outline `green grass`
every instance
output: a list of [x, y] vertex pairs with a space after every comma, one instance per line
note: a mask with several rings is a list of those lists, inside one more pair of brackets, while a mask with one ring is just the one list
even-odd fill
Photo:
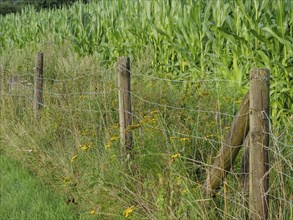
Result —
[[[117, 78], [116, 68], [107, 69], [100, 64], [98, 59], [92, 56], [80, 57], [67, 46], [51, 45], [43, 48], [45, 55], [45, 67], [44, 106], [40, 113], [40, 124], [34, 121], [31, 102], [28, 97], [32, 95], [31, 89], [34, 54], [30, 55], [30, 46], [25, 50], [8, 51], [2, 58], [4, 82], [15, 73], [29, 73], [20, 77], [28, 87], [22, 85], [10, 93], [5, 83], [2, 84], [1, 109], [1, 148], [4, 154], [14, 158], [27, 167], [45, 184], [66, 195], [66, 198], [75, 198], [80, 219], [123, 219], [123, 212], [134, 205], [135, 209], [127, 218], [136, 219], [229, 219], [233, 216], [245, 218], [245, 200], [237, 188], [238, 175], [241, 157], [237, 158], [233, 171], [227, 180], [225, 191], [220, 190], [215, 199], [209, 199], [202, 195], [200, 188], [206, 177], [206, 172], [218, 150], [232, 120], [239, 106], [239, 102], [246, 91], [246, 87], [217, 81], [191, 83], [156, 80], [148, 76], [156, 76], [156, 71], [147, 57], [131, 64], [132, 74], [132, 99], [134, 123], [142, 126], [133, 130], [135, 159], [125, 167], [125, 158], [120, 158], [120, 144], [116, 138], [119, 134], [118, 122]], [[289, 121], [282, 129], [273, 127], [271, 132], [270, 165], [271, 196], [270, 203], [270, 219], [289, 219], [292, 214], [290, 203], [293, 190], [292, 178], [290, 172], [292, 165], [291, 139], [292, 125]], [[181, 154], [173, 162], [172, 155]], [[12, 96], [14, 93], [25, 95], [25, 97]], [[282, 137], [275, 136], [282, 131]], [[17, 57], [17, 65], [12, 61]], [[216, 112], [225, 113], [217, 116]], [[138, 75], [147, 72], [146, 76]], [[58, 79], [68, 79], [59, 82]], [[90, 211], [95, 211], [91, 216]], [[90, 92], [82, 95], [82, 92]]]
[[40, 220], [38, 219], [51, 220], [78, 219], [77, 215], [75, 215], [73, 211], [74, 207], [66, 204], [66, 198], [55, 193], [45, 185], [39, 181], [37, 177], [30, 172], [26, 168], [22, 167], [20, 163], [2, 154], [0, 156], [0, 165], [1, 169], [0, 173], [1, 177], [0, 182], [1, 202], [0, 213], [1, 219], [10, 220]]
[[[248, 89], [248, 72], [251, 67], [269, 67], [272, 73], [271, 94], [270, 166], [269, 219], [292, 219], [292, 197], [293, 193], [292, 170], [292, 117], [289, 113], [292, 109], [292, 49], [288, 43], [292, 38], [292, 22], [290, 16], [293, 1], [278, 1], [278, 5], [270, 1], [212, 1], [172, 1], [172, 6], [166, 1], [142, 1], [132, 5], [130, 0], [124, 6], [121, 1], [96, 1], [88, 5], [76, 4], [68, 9], [36, 12], [31, 8], [26, 9], [22, 16], [13, 15], [0, 18], [0, 43], [1, 50], [0, 63], [1, 84], [0, 109], [0, 150], [26, 167], [47, 186], [77, 201], [76, 207], [80, 219], [124, 219], [124, 211], [134, 206], [133, 212], [129, 214], [128, 219], [231, 219], [235, 217], [245, 219], [247, 209], [245, 200], [237, 185], [241, 156], [237, 158], [233, 168], [225, 183], [225, 188], [218, 191], [214, 199], [202, 195], [201, 188], [208, 169], [219, 149], [239, 106], [241, 99]], [[140, 126], [133, 130], [135, 158], [129, 163], [120, 157], [119, 130], [116, 58], [129, 53], [131, 58], [133, 123]], [[36, 123], [33, 116], [31, 99], [33, 92], [33, 70], [36, 51], [44, 51], [44, 105], [40, 113], [40, 123]], [[21, 82], [18, 87], [9, 88], [7, 82], [13, 75], [19, 75]], [[173, 160], [172, 155], [180, 155]]]

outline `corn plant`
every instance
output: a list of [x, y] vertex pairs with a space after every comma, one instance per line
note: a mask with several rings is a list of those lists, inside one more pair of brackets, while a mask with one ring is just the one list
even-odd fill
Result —
[[195, 1], [161, 1], [157, 0], [149, 1], [127, 1], [93, 1], [89, 4], [84, 5], [80, 3], [75, 4], [71, 7], [58, 10], [43, 10], [36, 12], [33, 7], [27, 7], [19, 14], [13, 14], [0, 17], [0, 40], [1, 52], [8, 48], [24, 48], [30, 45], [38, 48], [46, 42], [53, 42], [59, 44], [70, 42], [71, 47], [82, 56], [90, 54], [95, 56], [109, 64], [114, 62], [118, 56], [128, 54], [135, 60], [145, 49], [151, 47], [154, 51], [153, 64], [157, 69], [157, 76], [174, 79], [209, 79], [220, 78], [247, 83], [249, 69], [253, 67], [266, 67], [270, 69], [272, 74], [271, 92], [272, 96], [272, 113], [274, 121], [285, 122], [289, 116], [292, 104], [292, 45], [293, 39], [292, 22], [293, 18], [292, 11], [293, 2], [289, 0], [277, 1], [264, 0], [236, 1], [221, 0]]

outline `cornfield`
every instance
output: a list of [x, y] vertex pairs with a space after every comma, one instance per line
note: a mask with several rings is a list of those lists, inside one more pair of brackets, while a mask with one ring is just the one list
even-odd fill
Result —
[[[270, 101], [271, 124], [269, 214], [269, 219], [292, 219], [292, 179], [293, 45], [293, 1], [289, 0], [145, 0], [93, 0], [88, 4], [77, 3], [67, 8], [36, 11], [33, 7], [27, 7], [19, 14], [0, 15], [0, 67], [1, 97], [0, 154], [4, 152], [21, 161], [46, 183], [70, 196], [69, 200], [76, 199], [80, 219], [234, 219], [245, 218], [248, 210], [246, 200], [237, 189], [238, 172], [240, 165], [239, 159], [224, 182], [224, 191], [219, 190], [213, 199], [206, 199], [202, 194], [200, 186], [206, 177], [206, 170], [220, 146], [244, 94], [248, 89], [250, 69], [254, 67], [271, 69]], [[137, 154], [129, 167], [124, 167], [124, 160], [119, 157], [119, 137], [116, 63], [118, 56], [130, 56], [132, 81], [133, 123], [134, 148]], [[33, 91], [33, 56], [38, 51], [43, 51], [45, 59], [43, 99], [44, 103], [39, 124], [32, 119], [31, 99]]]
[[96, 56], [101, 60], [111, 61], [119, 56], [129, 54], [134, 60], [149, 47], [154, 50], [153, 65], [157, 68], [159, 77], [175, 79], [197, 79], [222, 78], [246, 83], [248, 70], [252, 67], [265, 67], [270, 69], [272, 73], [271, 91], [272, 95], [272, 115], [276, 121], [286, 121], [292, 106], [292, 68], [293, 17], [292, 10], [293, 2], [289, 0], [272, 1], [266, 0], [243, 1], [239, 0], [235, 1], [222, 0], [196, 1], [189, 0], [179, 1], [128, 1], [92, 1], [91, 5], [76, 4], [69, 9], [65, 8], [61, 10], [45, 10], [37, 12], [31, 7], [24, 9], [21, 14], [1, 16], [0, 21], [0, 46], [2, 52], [7, 48], [22, 48], [32, 45], [38, 48], [42, 43], [50, 41], [59, 44], [69, 42], [73, 49], [83, 56], [90, 54]]

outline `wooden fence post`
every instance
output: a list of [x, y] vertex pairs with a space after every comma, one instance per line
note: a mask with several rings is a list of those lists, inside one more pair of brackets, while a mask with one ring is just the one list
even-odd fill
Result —
[[131, 151], [133, 146], [132, 133], [130, 127], [132, 123], [131, 101], [130, 86], [131, 79], [130, 74], [130, 61], [128, 57], [120, 57], [117, 62], [118, 68], [118, 86], [119, 108], [119, 114], [120, 132], [121, 154], [122, 158], [124, 158], [129, 155], [130, 157], [131, 155]]
[[230, 129], [228, 134], [225, 139], [213, 164], [208, 173], [207, 178], [203, 186], [203, 190], [207, 195], [211, 195], [212, 191], [220, 187], [227, 173], [226, 171], [229, 171], [240, 149], [241, 145], [242, 145], [249, 130], [249, 124], [248, 122], [249, 118], [248, 114], [249, 108], [249, 94], [247, 93], [244, 97], [241, 104], [240, 108], [237, 113], [233, 121]]
[[269, 181], [268, 174], [268, 168], [269, 164], [268, 158], [269, 136], [269, 87], [269, 81], [270, 73], [268, 69], [251, 69], [250, 74], [250, 89], [249, 93], [250, 105], [249, 115], [250, 127], [250, 139], [249, 162], [249, 217], [254, 220], [259, 219], [267, 219], [268, 215], [268, 198], [267, 194]]
[[39, 120], [39, 111], [41, 108], [43, 104], [43, 53], [39, 52], [40, 53], [37, 53], [35, 61], [34, 76], [34, 112], [35, 118], [38, 122]]

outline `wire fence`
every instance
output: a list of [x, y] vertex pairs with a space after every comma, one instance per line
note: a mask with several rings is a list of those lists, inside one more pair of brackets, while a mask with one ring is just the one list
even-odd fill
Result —
[[[106, 99], [110, 99], [117, 95], [118, 89], [115, 84], [116, 74], [117, 74], [116, 67], [113, 67], [104, 71], [103, 76], [112, 74], [111, 80], [107, 76], [102, 79], [98, 79], [98, 85], [102, 87], [103, 91], [99, 88], [94, 88], [94, 85], [89, 85], [90, 88], [74, 88], [75, 83], [80, 86], [80, 81], [85, 78], [89, 79], [94, 78], [100, 73], [91, 73], [90, 75], [86, 75], [70, 78], [50, 78], [44, 77], [45, 84], [54, 84], [52, 85], [46, 85], [42, 92], [45, 99], [44, 103], [40, 103], [46, 108], [52, 108], [67, 112], [68, 108], [55, 106], [50, 103], [46, 103], [46, 99], [56, 100], [69, 99], [78, 99], [83, 100], [87, 98], [91, 98], [94, 99], [98, 97], [102, 97]], [[192, 108], [190, 107], [182, 107], [182, 105], [172, 105], [164, 100], [161, 102], [154, 101], [143, 96], [144, 89], [143, 84], [139, 92], [135, 91], [131, 91], [130, 93], [132, 97], [132, 102], [147, 106], [148, 110], [159, 108], [167, 109], [167, 111], [181, 111], [206, 114], [215, 118], [211, 123], [215, 123], [218, 119], [218, 117], [227, 117], [230, 121], [235, 115], [235, 110], [240, 102], [236, 93], [233, 93], [233, 99], [238, 99], [233, 102], [232, 112], [223, 112], [219, 109], [211, 108], [207, 110], [203, 109], [197, 109], [196, 106]], [[5, 86], [2, 87], [1, 92], [1, 97], [5, 96], [8, 97], [22, 97], [28, 100], [32, 101], [34, 92], [33, 83], [26, 80], [27, 77], [33, 78], [33, 72], [29, 73], [19, 74], [22, 79], [16, 79], [17, 81], [13, 83], [7, 82], [9, 91], [5, 91]], [[133, 72], [131, 72], [132, 80], [138, 79], [137, 81], [145, 80], [142, 82], [146, 84], [155, 80], [157, 82], [167, 82], [173, 85], [187, 83], [191, 83], [194, 87], [194, 84], [221, 83], [227, 88], [225, 94], [232, 84], [238, 85], [233, 89], [238, 90], [242, 82], [221, 79], [203, 80], [175, 80], [151, 76]], [[286, 147], [293, 147], [290, 145], [279, 141], [279, 138], [274, 135], [272, 126], [270, 121], [270, 130], [269, 134], [274, 143], [278, 143]], [[85, 111], [100, 112], [102, 109], [83, 109], [72, 106], [70, 110]], [[139, 121], [143, 120], [143, 118], [135, 114], [131, 114]], [[105, 88], [104, 82], [105, 83], [111, 84], [111, 89]], [[58, 83], [69, 83], [64, 87], [59, 87]], [[157, 93], [162, 93], [159, 91], [150, 91], [155, 97]], [[108, 107], [118, 110], [118, 106], [113, 105]], [[209, 91], [208, 86], [204, 91]], [[200, 137], [206, 140], [208, 137]], [[165, 89], [161, 87], [158, 89], [162, 90]], [[215, 96], [220, 96], [223, 94], [218, 94]], [[265, 116], [269, 119], [269, 116]], [[186, 133], [184, 136], [188, 136]], [[14, 76], [9, 79], [12, 79]]]
[[[191, 180], [197, 183], [205, 180], [205, 172], [213, 166], [213, 158], [217, 153], [222, 145], [227, 145], [224, 140], [237, 111], [243, 95], [243, 85], [239, 82], [222, 79], [194, 80], [160, 78], [152, 75], [139, 73], [135, 68], [131, 72], [132, 87], [131, 94], [132, 112], [127, 112], [133, 118], [133, 123], [128, 129], [133, 132], [135, 145], [147, 148], [148, 138], [159, 144], [157, 152], [148, 152], [148, 155], [163, 154], [172, 159], [181, 158], [186, 164], [190, 164], [189, 169], [203, 172], [196, 177], [191, 175]], [[93, 141], [106, 148], [110, 148], [111, 138], [119, 136], [117, 129], [119, 122], [118, 114], [119, 110], [117, 76], [117, 69], [114, 64], [113, 67], [71, 77], [61, 78], [43, 77], [44, 87], [42, 91], [43, 99], [41, 114], [41, 123], [48, 123], [52, 120], [64, 129], [70, 130], [70, 133], [81, 135], [83, 139]], [[265, 194], [270, 200], [273, 210], [277, 204], [292, 208], [292, 195], [285, 194], [292, 189], [285, 190], [285, 185], [293, 183], [292, 147], [292, 135], [285, 130], [278, 136], [274, 129], [269, 116], [264, 116], [269, 122], [269, 130], [266, 134], [270, 136], [270, 146], [265, 149], [269, 151], [270, 158], [269, 165], [270, 186]], [[32, 112], [33, 95], [35, 91], [33, 79], [33, 72], [20, 74], [16, 76], [7, 76], [2, 82], [0, 97], [3, 103], [12, 103], [21, 111]], [[239, 195], [241, 199], [237, 200], [233, 194], [228, 194], [224, 191], [216, 191], [217, 195], [247, 210], [247, 199], [235, 186], [235, 182], [243, 172], [239, 169], [240, 159], [235, 165], [231, 164], [231, 169], [225, 172], [235, 181], [230, 182], [224, 181], [224, 188]], [[227, 216], [232, 219], [239, 219], [232, 216]], [[144, 153], [139, 156], [143, 157]]]

